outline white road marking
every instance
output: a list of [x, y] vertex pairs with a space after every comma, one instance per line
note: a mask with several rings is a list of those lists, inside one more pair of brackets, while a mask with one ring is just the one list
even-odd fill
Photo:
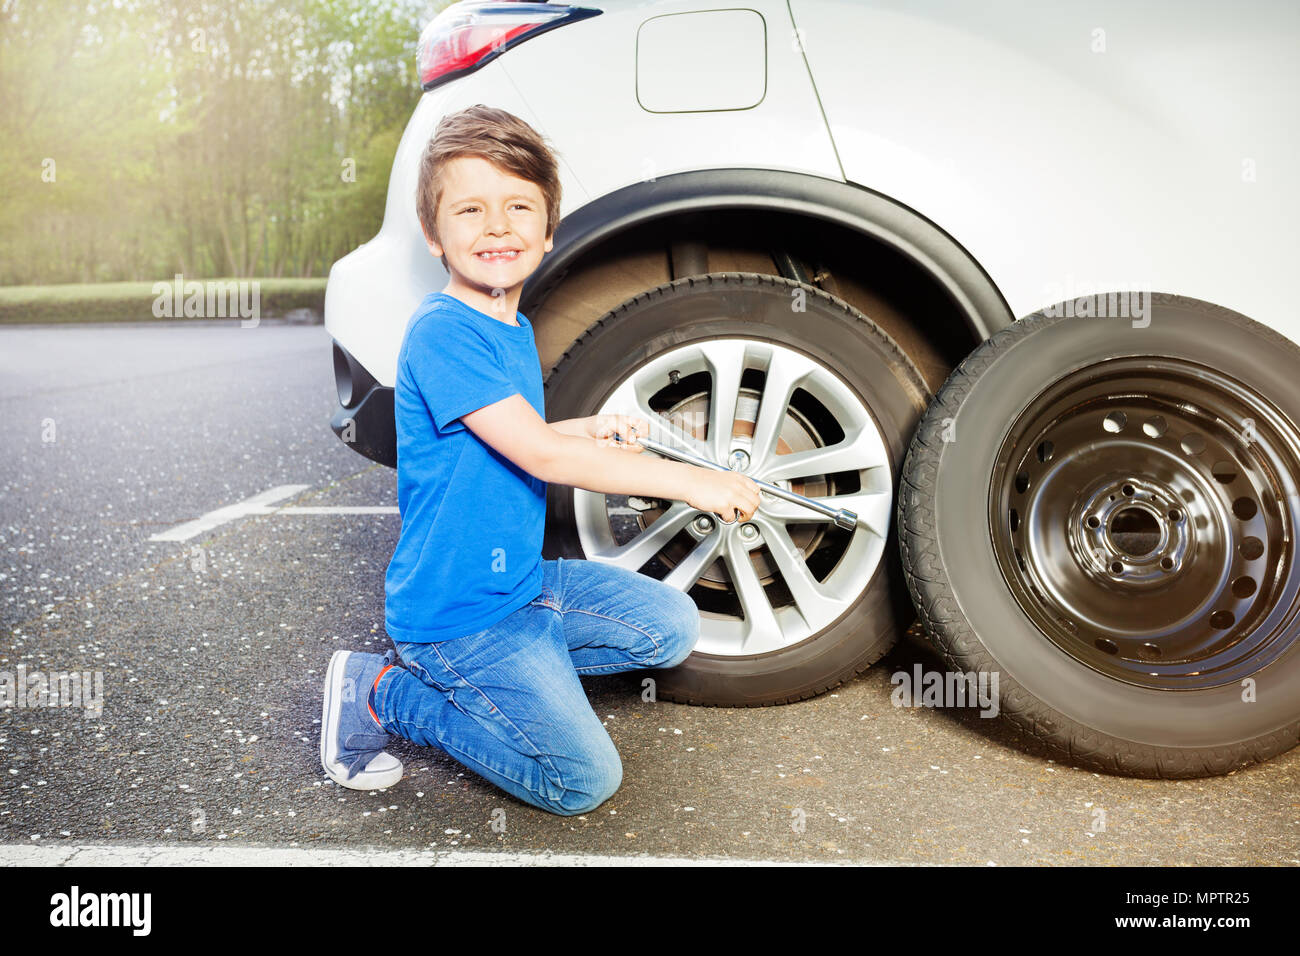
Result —
[[303, 484], [278, 486], [231, 505], [209, 512], [194, 520], [186, 522], [150, 537], [150, 541], [185, 541], [211, 530], [219, 525], [250, 515], [273, 514], [399, 514], [397, 506], [274, 506], [274, 502], [293, 497], [312, 486]]
[[772, 865], [827, 866], [898, 865], [857, 861], [811, 862], [807, 863], [714, 857], [689, 858], [652, 856], [569, 854], [542, 852], [447, 850], [386, 850], [369, 847], [334, 849], [202, 845], [43, 845], [0, 845], [0, 866], [88, 866], [111, 867], [140, 866], [475, 866], [768, 866]]
[[288, 506], [278, 509], [267, 509], [268, 512], [273, 511], [278, 514], [398, 514], [400, 509], [396, 506]]

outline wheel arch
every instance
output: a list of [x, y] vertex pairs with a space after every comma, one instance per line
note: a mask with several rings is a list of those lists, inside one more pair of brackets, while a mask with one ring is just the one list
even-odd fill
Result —
[[[813, 225], [829, 225], [885, 247], [912, 263], [952, 306], [966, 341], [951, 344], [951, 354], [958, 358], [1016, 318], [990, 276], [959, 242], [930, 219], [885, 195], [859, 185], [793, 171], [749, 168], [696, 170], [668, 175], [622, 187], [583, 206], [566, 216], [557, 228], [552, 250], [525, 284], [519, 307], [526, 315], [543, 314], [545, 303], [566, 279], [620, 238], [657, 226], [683, 222], [695, 230], [706, 228], [706, 217], [745, 212], [798, 219]], [[956, 330], [920, 326], [920, 335], [949, 335]]]

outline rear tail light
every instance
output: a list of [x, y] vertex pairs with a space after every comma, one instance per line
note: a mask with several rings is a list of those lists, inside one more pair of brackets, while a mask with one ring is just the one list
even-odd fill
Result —
[[539, 2], [496, 2], [458, 2], [441, 12], [422, 32], [417, 51], [417, 69], [422, 88], [426, 91], [478, 69], [511, 47], [556, 27], [582, 20], [603, 12], [597, 9]]

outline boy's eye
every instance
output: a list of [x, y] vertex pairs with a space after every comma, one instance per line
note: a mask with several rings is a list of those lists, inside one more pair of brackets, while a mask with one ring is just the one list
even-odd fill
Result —
[[[531, 208], [527, 204], [521, 203], [512, 204], [512, 208], [520, 208], [527, 209]], [[479, 208], [471, 206], [472, 207], [466, 207], [460, 210], [458, 214], [477, 210]]]

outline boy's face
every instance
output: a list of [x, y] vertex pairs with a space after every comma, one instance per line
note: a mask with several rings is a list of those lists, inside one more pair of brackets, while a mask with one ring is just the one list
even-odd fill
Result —
[[[465, 156], [452, 158], [443, 169], [443, 188], [436, 215], [440, 243], [425, 237], [433, 256], [446, 256], [451, 280], [444, 291], [486, 313], [513, 322], [523, 283], [553, 247], [552, 238], [546, 235], [547, 210], [541, 189], [534, 183], [505, 172], [481, 157]], [[484, 259], [480, 254], [490, 249], [516, 250], [514, 257]]]

